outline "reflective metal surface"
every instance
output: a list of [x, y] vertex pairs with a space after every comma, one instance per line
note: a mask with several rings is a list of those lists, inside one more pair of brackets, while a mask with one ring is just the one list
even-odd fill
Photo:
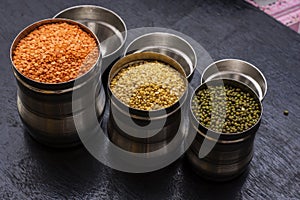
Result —
[[122, 18], [114, 12], [108, 9], [99, 6], [89, 5], [80, 5], [72, 7], [63, 10], [54, 16], [54, 18], [62, 18], [71, 19], [79, 22], [85, 25], [96, 34], [101, 44], [100, 48], [103, 56], [102, 71], [104, 71], [108, 67], [118, 58], [122, 55], [124, 48], [124, 44], [126, 40], [127, 36], [127, 29], [125, 24]]
[[[233, 179], [245, 171], [253, 156], [253, 144], [256, 133], [260, 125], [263, 109], [260, 101], [258, 97], [252, 89], [246, 85], [239, 82], [227, 79], [221, 80], [213, 80], [202, 84], [196, 89], [192, 96], [199, 90], [209, 87], [209, 85], [214, 85], [227, 84], [239, 87], [244, 91], [250, 92], [251, 96], [255, 97], [257, 102], [259, 102], [261, 113], [260, 117], [255, 125], [242, 132], [236, 133], [221, 133], [210, 130], [200, 124], [196, 119], [191, 109], [191, 100], [190, 103], [189, 115], [190, 123], [190, 133], [196, 132], [197, 134], [191, 146], [187, 152], [187, 157], [190, 162], [197, 173], [208, 179], [215, 181], [225, 181]], [[203, 151], [202, 144], [207, 147], [212, 146], [211, 151], [203, 157], [199, 155], [203, 155], [199, 151]]]
[[[179, 130], [182, 115], [181, 114], [181, 110], [183, 105], [186, 101], [188, 91], [187, 88], [187, 80], [185, 80], [186, 88], [184, 93], [176, 103], [165, 109], [149, 111], [139, 110], [129, 107], [116, 98], [112, 93], [108, 86], [110, 96], [110, 116], [108, 124], [108, 134], [112, 142], [125, 150], [137, 153], [145, 153], [157, 150], [169, 142], [176, 134]], [[185, 77], [185, 73], [183, 69], [176, 61], [169, 57], [161, 54], [150, 52], [144, 52], [142, 53], [137, 53], [129, 55], [119, 60], [112, 68], [109, 75], [108, 85], [114, 76], [123, 68], [130, 63], [145, 60], [156, 60], [164, 62], [175, 68]], [[131, 126], [127, 123], [131, 121], [134, 122], [136, 126]], [[150, 128], [146, 127], [150, 122], [152, 126]], [[161, 126], [161, 121], [165, 122]], [[156, 134], [152, 135], [154, 131]]]
[[267, 83], [265, 78], [261, 71], [253, 65], [245, 61], [236, 59], [224, 59], [215, 62], [208, 66], [204, 71], [201, 78], [201, 83], [212, 80], [219, 79], [230, 79], [239, 81], [247, 85], [252, 89], [253, 89], [258, 96], [261, 101], [263, 100], [266, 94], [267, 90]]
[[[66, 147], [81, 144], [77, 133], [77, 129], [89, 131], [99, 124], [91, 124], [90, 114], [96, 110], [97, 117], [100, 121], [105, 105], [105, 93], [102, 87], [100, 79], [100, 69], [101, 55], [99, 50], [99, 56], [97, 61], [91, 69], [83, 75], [74, 80], [67, 82], [52, 84], [37, 82], [22, 75], [13, 64], [12, 69], [17, 80], [18, 87], [17, 100], [18, 109], [21, 119], [28, 131], [34, 138], [40, 142], [50, 146], [61, 147]], [[32, 24], [25, 28], [15, 39], [11, 47], [10, 54], [12, 59], [13, 52], [20, 40], [33, 30], [42, 25], [59, 22], [65, 22], [78, 25], [85, 31], [95, 38], [99, 47], [99, 42], [94, 34], [85, 26], [75, 21], [63, 19], [47, 19]], [[82, 123], [74, 125], [75, 118]], [[81, 96], [73, 96], [74, 92], [81, 94]]]
[[163, 54], [168, 56], [172, 58], [178, 62], [184, 69], [186, 74], [186, 77], [190, 79], [197, 65], [197, 57], [195, 52], [192, 46], [186, 41], [182, 38], [176, 35], [168, 33], [160, 32], [156, 32], [152, 33], [146, 34], [137, 38], [129, 44], [125, 51], [125, 56], [132, 53], [145, 52], [155, 52]]

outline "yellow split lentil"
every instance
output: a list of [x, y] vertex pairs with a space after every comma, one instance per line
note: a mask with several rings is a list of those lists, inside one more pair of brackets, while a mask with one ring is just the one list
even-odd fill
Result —
[[186, 87], [185, 77], [182, 75], [175, 69], [169, 65], [162, 62], [156, 61], [141, 61], [137, 62], [131, 63], [119, 71], [115, 77], [111, 80], [110, 85], [111, 90], [114, 95], [121, 101], [130, 107], [135, 108], [141, 110], [156, 110], [169, 107], [178, 101], [185, 91]]

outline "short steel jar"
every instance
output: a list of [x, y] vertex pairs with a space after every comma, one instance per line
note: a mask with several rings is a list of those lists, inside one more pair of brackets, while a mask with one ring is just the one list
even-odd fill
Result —
[[[258, 95], [248, 86], [235, 80], [227, 79], [217, 79], [215, 80], [207, 81], [200, 85], [194, 92], [191, 99], [189, 112], [190, 126], [190, 134], [194, 134], [196, 131], [196, 136], [186, 155], [196, 172], [204, 178], [215, 181], [225, 181], [233, 179], [245, 171], [253, 156], [253, 146], [255, 135], [260, 125], [263, 108]], [[247, 91], [259, 106], [260, 112], [259, 118], [253, 126], [241, 132], [229, 133], [217, 132], [206, 127], [198, 121], [192, 110], [192, 99], [198, 91], [209, 88], [211, 86], [221, 86], [225, 84], [231, 86], [239, 88], [243, 91]]]
[[[94, 120], [89, 119], [94, 116], [89, 114], [96, 112], [97, 117], [100, 121], [104, 109], [105, 101], [105, 93], [102, 87], [100, 79], [100, 65], [101, 59], [100, 44], [95, 34], [85, 26], [75, 21], [64, 19], [46, 19], [34, 23], [22, 30], [17, 36], [13, 42], [10, 50], [10, 54], [13, 72], [17, 81], [18, 88], [17, 97], [17, 104], [20, 117], [29, 134], [38, 141], [49, 146], [58, 147], [68, 147], [77, 145], [81, 143], [77, 132], [78, 130], [88, 132], [93, 130], [99, 124], [93, 124]], [[84, 74], [74, 79], [67, 82], [57, 83], [45, 83], [32, 80], [22, 74], [15, 66], [13, 60], [13, 53], [19, 42], [30, 33], [34, 30], [43, 25], [63, 22], [79, 26], [82, 30], [86, 32], [95, 39], [99, 53], [95, 64]]]
[[[110, 97], [110, 115], [108, 125], [108, 134], [111, 141], [121, 148], [127, 151], [137, 153], [146, 153], [155, 151], [165, 146], [169, 143], [179, 130], [180, 123], [182, 118], [181, 110], [186, 101], [188, 92], [187, 85], [188, 84], [184, 70], [179, 63], [167, 56], [162, 54], [151, 52], [142, 52], [128, 55], [119, 60], [112, 68], [109, 75], [108, 86]], [[183, 78], [185, 86], [185, 90], [176, 103], [164, 109], [154, 110], [141, 110], [130, 107], [118, 99], [113, 93], [109, 84], [122, 68], [125, 68], [128, 64], [139, 61], [157, 61], [165, 63], [180, 73]], [[151, 126], [147, 125], [151, 124]]]

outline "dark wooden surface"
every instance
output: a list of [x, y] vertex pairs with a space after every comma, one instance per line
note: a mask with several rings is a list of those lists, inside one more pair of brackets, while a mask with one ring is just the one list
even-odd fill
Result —
[[[273, 19], [242, 1], [204, 0], [193, 1], [169, 0], [163, 1], [105, 0], [91, 1], [75, 0], [71, 1], [47, 0], [43, 1], [35, 0], [20, 1], [14, 0], [7, 1], [1, 0], [0, 5], [0, 68], [0, 176], [0, 199], [219, 199], [299, 199], [300, 179], [300, 110], [299, 106], [300, 70], [300, 36], [277, 22]], [[240, 177], [230, 182], [224, 183], [218, 183], [208, 182], [195, 175], [183, 157], [168, 167], [156, 172], [145, 174], [129, 174], [116, 171], [101, 164], [91, 156], [83, 147], [75, 149], [60, 151], [44, 147], [34, 141], [25, 133], [17, 112], [16, 103], [16, 82], [13, 77], [9, 55], [9, 48], [15, 36], [26, 26], [38, 20], [51, 17], [56, 13], [64, 8], [80, 4], [93, 4], [103, 6], [115, 11], [124, 18], [129, 29], [138, 27], [153, 26], [170, 28], [181, 32], [191, 37], [200, 43], [210, 54], [214, 60], [225, 58], [238, 58], [246, 60], [256, 65], [266, 76], [268, 83], [268, 93], [263, 103], [264, 109], [262, 123], [255, 140], [255, 154], [248, 171]], [[283, 115], [283, 110], [289, 110], [289, 116]]]

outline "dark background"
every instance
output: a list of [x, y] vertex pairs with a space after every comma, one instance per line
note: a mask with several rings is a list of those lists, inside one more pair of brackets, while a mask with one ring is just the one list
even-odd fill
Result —
[[[255, 8], [242, 1], [198, 0], [135, 1], [131, 0], [80, 1], [36, 0], [19, 1], [13, 0], [8, 1], [0, 0], [0, 68], [0, 179], [0, 199], [90, 199], [94, 198], [101, 199], [226, 199], [299, 199], [300, 179], [300, 116], [299, 100], [300, 76], [300, 36], [291, 30]], [[94, 4], [109, 8], [118, 13], [126, 22], [128, 29], [147, 26], [153, 26], [169, 28], [182, 32], [200, 43], [210, 54], [214, 60], [225, 58], [238, 58], [249, 61], [258, 67], [266, 76], [268, 83], [268, 93], [263, 102], [264, 108], [262, 123], [255, 140], [255, 154], [248, 171], [240, 177], [230, 182], [222, 183], [215, 183], [206, 181], [195, 175], [184, 158], [159, 171], [146, 174], [129, 174], [116, 171], [104, 166], [92, 157], [83, 147], [69, 150], [57, 150], [44, 147], [33, 140], [25, 133], [17, 112], [16, 101], [16, 82], [13, 77], [9, 55], [9, 48], [15, 36], [26, 26], [38, 20], [51, 17], [64, 8], [79, 4]], [[289, 110], [289, 116], [283, 115], [283, 110]]]

